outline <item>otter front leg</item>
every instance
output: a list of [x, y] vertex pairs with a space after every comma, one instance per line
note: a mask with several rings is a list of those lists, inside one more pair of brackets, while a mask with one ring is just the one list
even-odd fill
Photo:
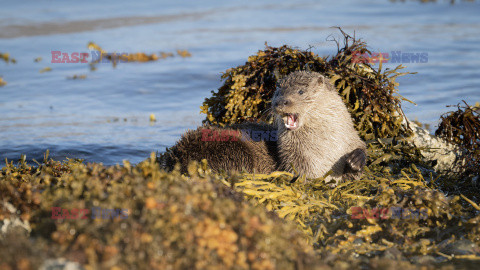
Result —
[[366, 154], [366, 150], [361, 148], [357, 148], [349, 154], [348, 155], [346, 160], [347, 164], [348, 167], [353, 171], [361, 171], [366, 164], [367, 155]]

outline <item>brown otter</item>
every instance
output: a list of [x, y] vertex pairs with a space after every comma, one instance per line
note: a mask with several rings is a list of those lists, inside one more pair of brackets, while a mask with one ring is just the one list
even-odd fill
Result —
[[312, 179], [324, 176], [331, 169], [332, 173], [325, 181], [333, 180], [337, 181], [343, 178], [356, 178], [360, 176], [366, 161], [366, 145], [360, 138], [355, 130], [351, 116], [334, 86], [321, 74], [314, 72], [297, 71], [290, 74], [282, 81], [272, 100], [272, 108], [279, 134], [278, 146], [279, 158], [279, 170], [292, 171], [292, 166], [301, 174], [305, 174]]
[[[268, 173], [277, 170], [283, 170], [293, 172], [292, 167], [301, 175], [305, 175], [309, 178], [317, 178], [323, 176], [332, 169], [332, 173], [325, 181], [337, 181], [343, 178], [356, 178], [361, 175], [366, 159], [365, 144], [359, 137], [355, 129], [350, 115], [345, 105], [333, 86], [321, 74], [314, 72], [297, 71], [290, 74], [281, 82], [272, 99], [272, 109], [275, 125], [251, 123], [234, 125], [227, 128], [209, 127], [200, 127], [183, 135], [179, 142], [167, 151], [163, 156], [163, 164], [171, 170], [176, 163], [180, 163], [182, 171], [186, 171], [188, 161], [206, 159], [214, 171], [240, 171], [245, 170], [249, 172]], [[274, 131], [278, 132], [278, 140], [263, 140], [258, 141], [228, 138], [228, 131], [246, 130], [257, 130], [265, 132]], [[227, 134], [227, 136], [218, 136], [213, 140], [206, 140], [207, 133]]]

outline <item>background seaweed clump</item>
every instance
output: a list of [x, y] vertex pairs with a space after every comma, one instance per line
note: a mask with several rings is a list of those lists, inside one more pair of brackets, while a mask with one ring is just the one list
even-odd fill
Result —
[[435, 133], [438, 136], [443, 138], [449, 142], [460, 146], [463, 152], [460, 158], [462, 161], [463, 175], [474, 175], [478, 176], [480, 173], [480, 104], [477, 102], [476, 106], [471, 106], [464, 102], [466, 106], [457, 105], [457, 110], [449, 112], [441, 116], [441, 121], [438, 128]]
[[[207, 115], [205, 123], [221, 125], [257, 120], [264, 116], [269, 106], [278, 81], [291, 72], [298, 70], [306, 70], [319, 72], [329, 77], [346, 103], [361, 137], [368, 140], [398, 136], [406, 136], [410, 135], [410, 130], [402, 123], [405, 117], [401, 108], [402, 97], [397, 94], [398, 83], [394, 80], [399, 76], [407, 74], [398, 71], [404, 67], [400, 65], [391, 71], [387, 69], [382, 72], [382, 65], [377, 69], [373, 68], [369, 62], [358, 60], [357, 55], [369, 52], [365, 43], [345, 33], [340, 29], [344, 39], [342, 48], [337, 40], [338, 50], [334, 57], [320, 57], [309, 50], [295, 49], [285, 45], [277, 48], [266, 45], [266, 49], [250, 57], [244, 65], [229, 69], [221, 77], [226, 81], [211, 97], [206, 99], [200, 110]], [[267, 117], [266, 121], [272, 120]]]
[[[244, 200], [241, 195], [233, 191], [216, 176], [205, 170], [205, 164], [191, 164], [188, 176], [182, 176], [178, 170], [168, 173], [160, 169], [153, 156], [135, 167], [127, 162], [116, 166], [106, 167], [100, 164], [83, 164], [74, 160], [64, 163], [49, 160], [34, 168], [22, 160], [16, 165], [9, 163], [0, 173], [0, 227], [8, 229], [0, 231], [0, 269], [36, 269], [48, 258], [62, 258], [79, 263], [87, 269], [289, 269], [300, 268], [304, 265], [319, 263], [311, 246], [307, 244], [304, 236], [292, 223], [284, 221], [261, 207]], [[71, 218], [52, 219], [52, 206], [68, 210], [98, 207], [104, 209], [128, 209], [128, 218], [109, 217], [105, 219], [93, 218], [89, 214], [87, 219]], [[26, 228], [5, 225], [16, 218], [21, 219]]]

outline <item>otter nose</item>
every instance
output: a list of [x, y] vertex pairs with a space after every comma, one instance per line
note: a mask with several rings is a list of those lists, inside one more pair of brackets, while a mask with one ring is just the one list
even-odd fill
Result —
[[275, 101], [273, 104], [274, 107], [282, 108], [286, 106], [290, 103], [288, 100], [278, 100], [280, 101]]

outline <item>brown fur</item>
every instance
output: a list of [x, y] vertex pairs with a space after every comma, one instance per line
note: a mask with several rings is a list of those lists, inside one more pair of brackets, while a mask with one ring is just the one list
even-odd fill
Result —
[[[233, 141], [202, 141], [202, 129], [226, 130], [218, 127], [200, 127], [183, 135], [179, 142], [167, 151], [164, 155], [164, 164], [171, 169], [177, 162], [181, 164], [181, 168], [185, 173], [188, 161], [206, 159], [214, 171], [242, 171], [262, 173], [269, 173], [276, 170], [283, 170], [293, 172], [292, 165], [299, 174], [305, 175], [310, 178], [323, 177], [329, 170], [334, 172], [325, 180], [337, 182], [341, 179], [360, 177], [366, 160], [365, 144], [359, 137], [355, 129], [350, 115], [345, 105], [335, 89], [321, 74], [313, 72], [294, 72], [287, 76], [281, 83], [272, 100], [272, 109], [275, 119], [275, 125], [248, 123], [231, 126], [227, 129], [274, 130], [278, 131], [278, 141], [262, 141], [258, 142], [241, 140]], [[299, 126], [296, 130], [287, 129], [283, 118], [288, 113], [297, 114]], [[300, 89], [303, 93], [299, 94]]]
[[276, 151], [276, 141], [262, 140], [257, 142], [252, 140], [242, 140], [242, 138], [232, 138], [235, 136], [228, 136], [224, 138], [217, 138], [213, 141], [208, 141], [202, 140], [202, 129], [208, 129], [222, 132], [226, 130], [246, 130], [244, 129], [263, 131], [276, 131], [273, 127], [265, 124], [246, 123], [231, 126], [227, 128], [222, 128], [210, 126], [206, 126], [200, 127], [196, 130], [190, 130], [185, 133], [177, 144], [166, 151], [164, 161], [167, 168], [172, 169], [176, 163], [180, 163], [182, 172], [185, 172], [189, 161], [207, 159], [209, 166], [215, 171], [243, 171], [261, 173], [269, 173], [276, 170], [278, 161], [277, 158], [278, 154]]

